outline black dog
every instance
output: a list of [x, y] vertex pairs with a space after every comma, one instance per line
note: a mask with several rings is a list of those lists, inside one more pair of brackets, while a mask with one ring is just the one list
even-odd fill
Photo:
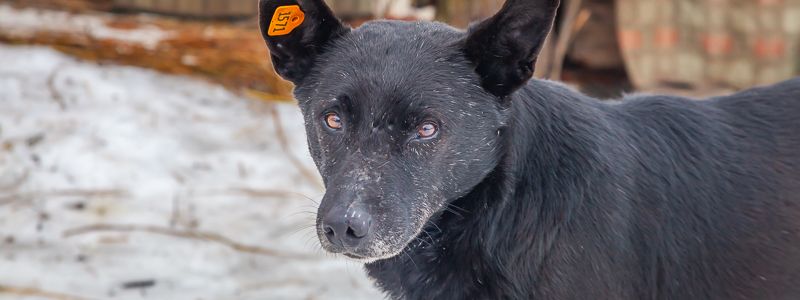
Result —
[[497, 15], [463, 32], [439, 23], [376, 21], [352, 30], [339, 22], [321, 0], [261, 0], [262, 29], [277, 73], [296, 84], [295, 94], [305, 117], [310, 150], [328, 189], [318, 211], [317, 230], [324, 249], [364, 261], [369, 274], [394, 298], [425, 299], [800, 299], [800, 79], [701, 102], [668, 96], [634, 96], [617, 103], [602, 103], [554, 82], [530, 80], [538, 51], [553, 22], [559, 0], [509, 0]]

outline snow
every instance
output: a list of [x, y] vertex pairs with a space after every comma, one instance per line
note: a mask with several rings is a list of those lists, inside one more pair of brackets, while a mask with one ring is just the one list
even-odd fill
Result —
[[[46, 48], [0, 46], [0, 233], [0, 291], [5, 287], [33, 288], [83, 299], [381, 299], [359, 264], [322, 253], [313, 229], [316, 202], [323, 194], [318, 178], [308, 179], [292, 164], [289, 155], [296, 157], [308, 170], [315, 170], [306, 149], [302, 117], [294, 105], [265, 103], [241, 98], [218, 86], [185, 77], [169, 76], [138, 68], [99, 65], [78, 61]], [[280, 256], [239, 251], [217, 241], [166, 235], [145, 231], [91, 231], [65, 236], [72, 229], [95, 224], [160, 228], [179, 232], [216, 234], [243, 245], [280, 251]], [[284, 151], [277, 138], [272, 111], [276, 109], [291, 152]], [[125, 288], [126, 283], [154, 280], [154, 286], [146, 288]], [[0, 292], [1, 299], [53, 299], [45, 297], [28, 297]], [[0, 5], [0, 23], [7, 22]]]

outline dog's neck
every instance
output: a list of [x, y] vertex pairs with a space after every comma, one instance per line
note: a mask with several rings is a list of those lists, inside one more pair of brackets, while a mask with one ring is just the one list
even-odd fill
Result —
[[[599, 144], [589, 138], [593, 136], [579, 133], [603, 126], [602, 105], [562, 86], [548, 82], [535, 82], [513, 95], [512, 116], [508, 127], [503, 131], [504, 146], [501, 161], [489, 175], [467, 195], [452, 202], [449, 208], [431, 219], [424, 233], [397, 257], [367, 265], [370, 275], [378, 280], [378, 284], [393, 291], [404, 290], [406, 294], [393, 296], [414, 299], [418, 296], [452, 298], [456, 295], [471, 296], [480, 295], [491, 298], [502, 298], [509, 295], [484, 295], [488, 291], [528, 290], [530, 286], [518, 286], [497, 274], [508, 274], [508, 278], [520, 278], [511, 274], [523, 270], [530, 272], [533, 282], [538, 281], [538, 274], [545, 263], [562, 226], [571, 220], [581, 204], [585, 194], [590, 192], [592, 173], [573, 174], [565, 173], [572, 164], [593, 165], [600, 174], [606, 162], [597, 156]], [[428, 274], [423, 278], [408, 278], [407, 274]], [[494, 287], [490, 285], [512, 285], [511, 289]], [[537, 170], [533, 175], [518, 170]], [[430, 288], [421, 287], [427, 283], [436, 287]], [[523, 179], [515, 174], [528, 174]], [[508, 236], [512, 233], [526, 236]]]

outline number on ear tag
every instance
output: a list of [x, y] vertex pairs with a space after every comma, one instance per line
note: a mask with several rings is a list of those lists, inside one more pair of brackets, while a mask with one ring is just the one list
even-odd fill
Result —
[[267, 32], [268, 36], [282, 36], [291, 33], [292, 31], [303, 23], [305, 15], [298, 5], [290, 5], [288, 6], [281, 6], [276, 9]]

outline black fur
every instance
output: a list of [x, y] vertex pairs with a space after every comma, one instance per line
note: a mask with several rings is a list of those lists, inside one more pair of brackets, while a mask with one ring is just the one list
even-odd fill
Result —
[[[318, 228], [322, 245], [329, 251], [367, 261], [366, 270], [391, 297], [411, 299], [800, 299], [800, 78], [723, 97], [699, 101], [669, 96], [634, 95], [617, 102], [600, 102], [552, 81], [527, 80], [538, 48], [558, 1], [510, 1], [500, 14], [466, 33], [438, 23], [372, 22], [353, 30], [339, 28], [333, 36], [302, 30], [303, 35], [328, 36], [311, 42], [315, 51], [289, 50], [278, 69], [291, 65], [306, 65], [289, 78], [298, 84], [295, 93], [306, 120], [310, 151], [325, 181], [327, 192], [320, 205]], [[332, 211], [349, 211], [353, 206], [373, 217], [371, 231], [358, 246], [344, 247], [328, 242], [320, 226], [323, 216]], [[441, 127], [437, 137], [422, 140], [413, 136], [420, 123], [433, 121]], [[509, 28], [534, 24], [533, 41], [506, 37]], [[334, 131], [323, 125], [326, 114], [333, 112], [342, 117], [343, 128]], [[303, 9], [326, 10], [318, 1], [299, 1]], [[277, 41], [266, 37], [272, 49]], [[262, 10], [263, 21], [271, 12]]]
[[556, 12], [560, 1], [508, 0], [497, 14], [491, 18], [473, 27], [466, 41], [465, 51], [467, 56], [473, 63], [484, 87], [489, 91], [497, 96], [504, 97], [515, 91], [529, 80], [533, 74], [536, 58], [552, 26]]
[[800, 78], [778, 85], [700, 102], [668, 96], [635, 96], [619, 104], [606, 105], [550, 82], [534, 81], [514, 96], [513, 116], [505, 142], [502, 164], [467, 196], [454, 201], [462, 210], [430, 219], [441, 231], [428, 227], [434, 238], [409, 246], [408, 254], [367, 265], [368, 270], [382, 288], [398, 298], [419, 299], [800, 299], [800, 112]]

